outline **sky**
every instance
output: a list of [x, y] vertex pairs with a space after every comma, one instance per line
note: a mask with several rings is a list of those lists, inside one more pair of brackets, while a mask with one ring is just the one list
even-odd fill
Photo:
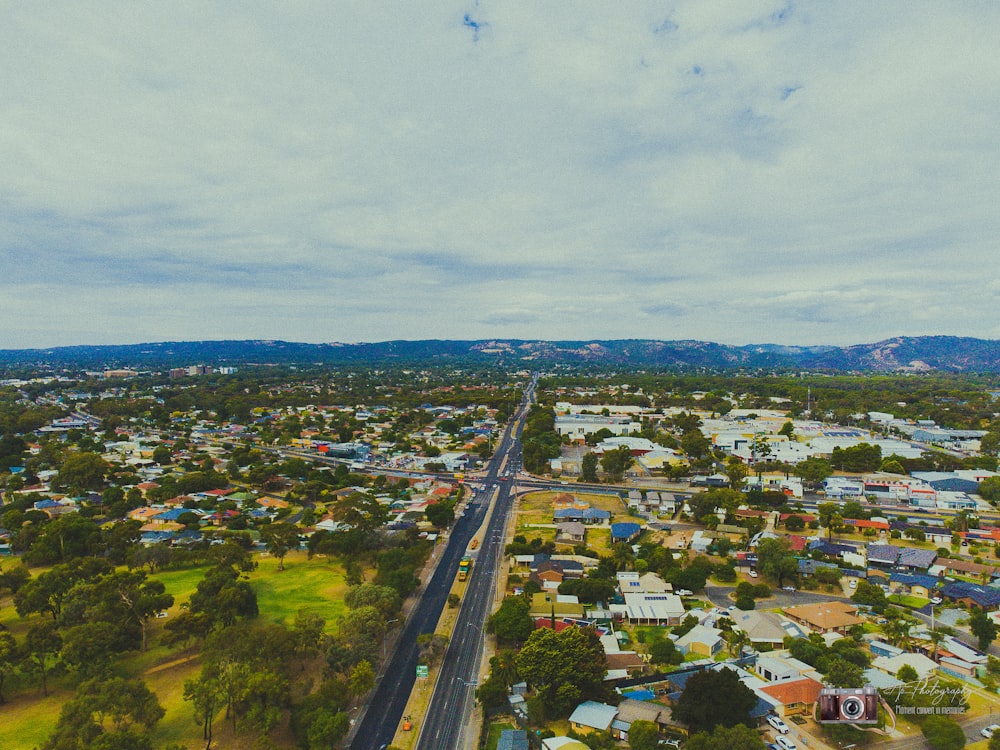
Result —
[[125, 2], [5, 2], [0, 35], [0, 348], [214, 339], [280, 339], [315, 343], [423, 339], [699, 339], [723, 343], [844, 344], [876, 342], [893, 336], [943, 334], [1000, 339], [1000, 51], [1000, 2], [678, 0], [674, 2], [457, 1]]

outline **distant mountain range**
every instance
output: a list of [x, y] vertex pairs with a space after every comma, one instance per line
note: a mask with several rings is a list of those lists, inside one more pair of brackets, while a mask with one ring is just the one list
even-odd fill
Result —
[[1000, 372], [1000, 341], [962, 337], [930, 336], [893, 338], [876, 343], [847, 346], [786, 346], [769, 344], [733, 346], [701, 341], [617, 340], [557, 341], [500, 339], [469, 341], [438, 340], [313, 344], [268, 340], [169, 342], [128, 345], [56, 347], [49, 349], [0, 350], [0, 366], [35, 365], [97, 369], [127, 367], [145, 369], [196, 364], [222, 365], [277, 364], [356, 364], [368, 362], [466, 362], [471, 365], [498, 362], [508, 365], [579, 364], [713, 370], [760, 369], [891, 372]]

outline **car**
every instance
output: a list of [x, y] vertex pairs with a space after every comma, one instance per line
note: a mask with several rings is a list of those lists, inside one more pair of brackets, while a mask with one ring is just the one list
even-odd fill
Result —
[[997, 730], [1000, 730], [1000, 725], [994, 723], [987, 726], [980, 730], [980, 734], [985, 738], [990, 739]]
[[767, 716], [767, 723], [781, 734], [786, 734], [789, 732], [789, 728], [778, 716]]
[[781, 750], [781, 749], [777, 744], [773, 743], [770, 743], [766, 745], [767, 750]]
[[784, 586], [786, 587], [782, 587], [784, 591], [789, 592], [795, 592], [796, 588], [793, 586]]
[[941, 604], [943, 601], [942, 597], [938, 596], [934, 596], [929, 599], [931, 604], [936, 605]]
[[674, 748], [674, 750], [678, 750], [680, 746], [680, 741], [676, 739], [663, 739], [658, 741], [658, 746]]
[[735, 605], [731, 605], [726, 609], [730, 612], [737, 610]]
[[856, 578], [851, 578], [848, 584], [851, 589], [856, 589], [858, 584]]
[[675, 592], [675, 593], [680, 596], [692, 596], [693, 592], [689, 590], [685, 589], [680, 589]]
[[797, 746], [793, 742], [782, 735], [777, 736], [775, 741], [778, 746], [783, 750], [797, 750]]
[[748, 572], [749, 577], [753, 578], [757, 578], [758, 576], [757, 571], [751, 568]]

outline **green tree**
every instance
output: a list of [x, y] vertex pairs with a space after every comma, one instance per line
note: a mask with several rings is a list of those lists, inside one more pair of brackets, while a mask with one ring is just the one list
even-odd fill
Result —
[[983, 499], [995, 505], [1000, 501], [1000, 477], [991, 476], [984, 479], [979, 483], [977, 492]]
[[756, 695], [740, 681], [738, 674], [733, 670], [732, 669], [703, 670], [690, 677], [673, 710], [673, 716], [688, 726], [692, 732], [710, 731], [719, 725], [729, 727], [750, 722], [749, 712], [757, 703]]
[[833, 474], [833, 469], [829, 462], [824, 459], [814, 457], [810, 457], [796, 464], [794, 468], [794, 474], [800, 478], [805, 482], [812, 485], [817, 485]]
[[785, 539], [762, 539], [757, 547], [757, 570], [762, 574], [775, 581], [780, 587], [786, 578], [793, 579], [798, 570], [798, 562], [789, 550], [788, 543]]
[[42, 750], [138, 750], [152, 748], [148, 734], [165, 714], [156, 697], [141, 680], [126, 680], [119, 677], [106, 680], [91, 680], [81, 684], [74, 699], [64, 705], [54, 731], [42, 746]]
[[278, 560], [278, 571], [284, 571], [283, 560], [289, 551], [298, 548], [299, 544], [298, 528], [292, 524], [281, 522], [274, 522], [262, 528], [261, 535], [268, 551]]
[[630, 726], [628, 732], [629, 750], [657, 750], [659, 737], [659, 729], [656, 723], [644, 720], [636, 720]]
[[730, 727], [717, 725], [711, 733], [703, 731], [692, 735], [685, 745], [685, 750], [764, 750], [765, 744], [756, 730], [740, 724]]
[[71, 491], [80, 492], [91, 490], [100, 490], [110, 469], [108, 463], [98, 454], [87, 451], [73, 452], [66, 458], [55, 479], [54, 483], [57, 487], [70, 489]]
[[17, 644], [12, 634], [4, 630], [0, 630], [0, 706], [6, 702], [3, 692], [4, 682], [7, 676], [13, 672], [16, 667], [19, 654]]
[[915, 682], [918, 678], [918, 674], [912, 666], [908, 664], [904, 664], [898, 671], [896, 677], [904, 683]]
[[967, 742], [964, 731], [957, 722], [945, 715], [930, 714], [924, 720], [920, 728], [928, 742], [934, 750], [962, 750]]
[[49, 670], [49, 661], [57, 656], [62, 646], [62, 638], [54, 622], [44, 621], [31, 627], [27, 633], [24, 651], [25, 659], [24, 666], [30, 671], [39, 675], [42, 685], [43, 695], [47, 696], [47, 681]]
[[991, 643], [997, 636], [998, 628], [995, 622], [991, 619], [981, 610], [974, 611], [969, 619], [969, 626], [972, 634], [976, 636], [980, 650], [986, 651]]
[[429, 522], [439, 529], [443, 529], [449, 526], [455, 520], [454, 504], [450, 502], [440, 502], [428, 506], [425, 510], [425, 516]]
[[790, 439], [794, 436], [794, 424], [790, 420], [785, 422], [779, 430], [778, 434], [786, 437]]
[[515, 643], [524, 643], [534, 631], [534, 623], [530, 615], [530, 604], [524, 596], [514, 596], [505, 598], [496, 612], [487, 621], [487, 631], [494, 633], [500, 641]]
[[219, 707], [224, 698], [223, 686], [217, 675], [209, 673], [204, 668], [197, 678], [185, 680], [183, 694], [184, 700], [192, 704], [195, 712], [195, 720], [202, 725], [203, 738], [206, 742], [206, 750], [210, 750], [213, 740], [213, 723]]
[[607, 477], [609, 482], [615, 483], [621, 481], [627, 469], [633, 464], [635, 460], [627, 446], [623, 446], [609, 451], [604, 452], [600, 459], [600, 464], [602, 469]]
[[517, 670], [520, 676], [536, 688], [550, 717], [564, 717], [583, 700], [605, 698], [604, 676], [606, 669], [604, 650], [596, 633], [590, 628], [570, 627], [558, 633], [550, 628], [540, 628], [531, 634], [516, 658]]
[[589, 452], [583, 456], [581, 463], [581, 472], [580, 481], [584, 482], [595, 483], [598, 481], [597, 472], [598, 462], [598, 458], [595, 453]]

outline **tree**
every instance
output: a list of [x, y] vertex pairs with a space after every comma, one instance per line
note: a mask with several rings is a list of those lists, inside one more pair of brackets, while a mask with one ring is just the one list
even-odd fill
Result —
[[898, 671], [896, 677], [901, 681], [905, 683], [913, 682], [917, 680], [919, 676], [915, 669], [910, 664], [904, 664]]
[[598, 459], [595, 453], [589, 452], [583, 456], [581, 463], [581, 472], [580, 481], [584, 482], [595, 483], [598, 481], [597, 473]]
[[861, 605], [870, 606], [872, 610], [878, 613], [883, 613], [888, 605], [883, 589], [876, 585], [863, 580], [859, 580], [856, 591], [851, 595], [851, 600]]
[[428, 506], [425, 510], [425, 516], [429, 522], [439, 529], [443, 529], [449, 526], [455, 520], [454, 504], [450, 502], [440, 502]]
[[778, 434], [786, 437], [790, 439], [794, 436], [794, 426], [793, 422], [789, 420], [785, 422], [779, 430]]
[[375, 674], [370, 662], [363, 660], [352, 668], [349, 678], [349, 688], [352, 695], [357, 696], [361, 696], [368, 692], [374, 686], [375, 680]]
[[42, 746], [42, 750], [73, 750], [80, 748], [103, 750], [137, 750], [152, 746], [147, 734], [166, 713], [155, 697], [142, 680], [126, 680], [121, 677], [105, 680], [91, 680], [81, 684], [74, 699], [64, 705], [53, 733]]
[[666, 638], [657, 638], [649, 645], [650, 661], [654, 664], [664, 664], [677, 665], [683, 662], [683, 654], [679, 651], [671, 640]]
[[25, 664], [30, 671], [37, 672], [40, 676], [44, 696], [48, 696], [47, 689], [48, 663], [49, 659], [57, 655], [62, 647], [62, 639], [54, 622], [45, 621], [34, 625], [27, 633], [24, 652], [26, 657]]
[[829, 462], [824, 459], [814, 457], [810, 457], [796, 464], [794, 468], [794, 474], [811, 485], [815, 485], [820, 483], [833, 474], [833, 469]]
[[659, 729], [656, 723], [644, 720], [636, 720], [629, 726], [628, 735], [629, 746], [630, 750], [656, 750], [658, 746], [659, 734]]
[[765, 745], [757, 731], [741, 724], [732, 727], [716, 726], [712, 732], [699, 732], [693, 735], [685, 745], [685, 750], [764, 750]]
[[931, 714], [924, 719], [921, 729], [928, 742], [934, 750], [962, 750], [966, 743], [965, 732], [957, 722], [945, 715]]
[[18, 652], [17, 644], [12, 634], [4, 630], [0, 632], [0, 706], [6, 702], [3, 692], [3, 688], [5, 679], [9, 674], [13, 672], [17, 662]]
[[984, 479], [979, 483], [977, 492], [983, 499], [995, 505], [1000, 501], [1000, 477], [991, 476]]
[[785, 522], [785, 528], [790, 531], [802, 531], [805, 527], [805, 522], [800, 515], [790, 515]]
[[86, 451], [80, 451], [71, 454], [66, 458], [55, 479], [56, 486], [78, 492], [101, 489], [110, 468], [109, 464], [97, 453]]
[[381, 616], [386, 620], [391, 619], [400, 611], [401, 605], [400, 596], [394, 588], [373, 583], [365, 583], [352, 587], [344, 594], [344, 602], [348, 608], [353, 609], [368, 606], [376, 608]]
[[749, 713], [758, 701], [756, 695], [741, 682], [736, 671], [726, 668], [715, 670], [703, 670], [690, 677], [673, 710], [673, 717], [688, 725], [691, 732], [710, 731], [719, 725], [729, 727], [750, 722]]
[[995, 622], [991, 619], [981, 610], [974, 611], [970, 618], [969, 624], [972, 634], [977, 637], [980, 650], [986, 651], [991, 643], [997, 636], [998, 628]]
[[858, 665], [841, 658], [835, 657], [827, 661], [824, 665], [826, 667], [824, 677], [825, 682], [833, 687], [844, 688], [859, 688], [864, 686], [865, 682], [862, 668]]
[[606, 661], [603, 648], [597, 635], [591, 628], [570, 627], [558, 633], [550, 628], [540, 628], [531, 634], [516, 658], [517, 670], [521, 677], [536, 688], [550, 717], [564, 717], [583, 700], [604, 698], [605, 694], [603, 679], [606, 669]]
[[757, 571], [777, 582], [780, 587], [785, 578], [794, 578], [798, 570], [798, 562], [789, 550], [788, 543], [785, 539], [762, 539], [757, 547]]
[[729, 480], [731, 488], [738, 491], [742, 488], [744, 481], [750, 472], [749, 468], [738, 458], [734, 456], [727, 461], [725, 472]]
[[534, 623], [530, 615], [530, 604], [524, 596], [514, 596], [505, 598], [496, 612], [487, 621], [487, 631], [494, 633], [500, 641], [519, 643], [525, 642], [534, 631]]
[[267, 549], [278, 561], [278, 571], [284, 571], [283, 562], [284, 558], [290, 550], [298, 548], [299, 542], [298, 529], [292, 524], [281, 522], [276, 522], [263, 527], [261, 534]]
[[202, 724], [203, 738], [206, 742], [206, 750], [210, 750], [213, 739], [212, 727], [217, 710], [224, 696], [222, 684], [216, 675], [208, 673], [203, 669], [199, 677], [185, 681], [183, 694], [184, 700], [192, 703], [195, 711], [195, 720]]
[[607, 477], [609, 482], [620, 482], [628, 468], [633, 464], [635, 460], [627, 446], [623, 446], [609, 451], [604, 452], [600, 459], [601, 467]]

